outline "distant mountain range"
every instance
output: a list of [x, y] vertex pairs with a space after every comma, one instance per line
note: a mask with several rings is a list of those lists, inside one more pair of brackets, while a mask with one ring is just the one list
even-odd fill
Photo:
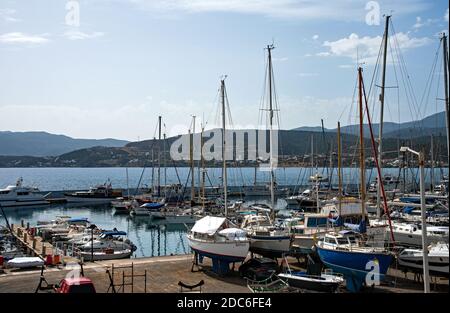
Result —
[[[383, 138], [400, 138], [405, 139], [428, 135], [444, 136], [446, 133], [446, 121], [445, 112], [440, 112], [421, 119], [423, 120], [400, 123], [387, 122], [383, 123]], [[341, 127], [341, 132], [348, 134], [359, 135], [359, 125], [348, 125]], [[322, 127], [301, 127], [293, 129], [294, 130], [316, 132], [322, 132]], [[373, 123], [372, 127], [376, 137], [378, 136], [379, 128], [379, 123]], [[365, 137], [370, 137], [370, 132], [368, 124], [364, 124], [364, 133]], [[324, 132], [337, 132], [337, 129], [326, 129], [325, 127]]]
[[[168, 137], [164, 147], [162, 140], [147, 140], [136, 142], [130, 142], [112, 139], [92, 140], [88, 139], [74, 139], [66, 136], [49, 134], [42, 132], [15, 133], [11, 132], [0, 132], [0, 167], [85, 167], [148, 166], [151, 162], [151, 151], [155, 151], [155, 159], [158, 151], [166, 151], [166, 158], [168, 167], [174, 165], [169, 156], [169, 146], [180, 136]], [[418, 150], [430, 151], [431, 145], [430, 135], [435, 135], [434, 148], [436, 159], [445, 160], [447, 151], [446, 144], [445, 113], [441, 112], [427, 117], [420, 121], [397, 124], [389, 122], [384, 124], [384, 158], [397, 158], [400, 145], [407, 145], [412, 148]], [[279, 149], [278, 154], [288, 159], [293, 158], [302, 161], [311, 151], [311, 137], [313, 137], [315, 155], [327, 155], [332, 151], [336, 151], [337, 136], [336, 129], [327, 129], [323, 135], [320, 127], [302, 127], [292, 130], [280, 130], [279, 135]], [[347, 155], [349, 163], [357, 148], [359, 128], [356, 124], [342, 127], [343, 158]], [[368, 152], [366, 157], [370, 157], [371, 143], [369, 136], [369, 127], [365, 125], [366, 134], [365, 145]], [[378, 124], [374, 124], [375, 137], [378, 137]], [[187, 162], [178, 162], [177, 165], [187, 165]]]
[[128, 143], [128, 141], [113, 139], [76, 139], [63, 135], [57, 135], [44, 132], [20, 132], [0, 131], [0, 155], [9, 156], [36, 156], [40, 157], [49, 156], [57, 156], [72, 151], [96, 146], [113, 147], [122, 147]]

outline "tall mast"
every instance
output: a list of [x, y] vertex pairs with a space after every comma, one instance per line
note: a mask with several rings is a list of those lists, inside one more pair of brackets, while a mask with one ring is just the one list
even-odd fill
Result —
[[311, 162], [311, 178], [314, 174], [314, 137], [312, 133], [311, 135], [311, 154], [310, 158]]
[[202, 148], [204, 143], [203, 133], [204, 135], [204, 127], [202, 123], [201, 128], [201, 141], [200, 150], [201, 170], [201, 183], [202, 207], [204, 210], [205, 204], [205, 164], [203, 156], [203, 152]]
[[194, 115], [191, 117], [193, 118], [192, 123], [193, 123], [191, 139], [192, 144], [191, 153], [191, 174], [192, 172], [191, 181], [191, 197], [192, 201], [195, 201], [195, 176], [194, 169], [195, 171], [194, 152], [194, 144], [195, 128], [196, 116]]
[[[387, 14], [386, 18], [384, 36], [383, 60], [382, 77], [381, 85], [380, 104], [380, 118], [379, 129], [378, 152], [378, 163], [380, 167], [380, 170], [382, 170], [382, 146], [383, 124], [384, 114], [385, 92], [386, 68], [387, 51], [388, 41], [389, 21], [391, 16]], [[383, 182], [381, 178], [378, 180], [377, 189], [377, 217], [379, 218], [381, 215], [381, 188], [380, 186]]]
[[158, 180], [158, 197], [160, 197], [161, 181], [161, 168], [160, 170], [161, 164], [161, 124], [162, 118], [160, 115], [158, 118], [159, 129], [158, 132], [159, 132], [158, 141], [158, 168], [157, 172]]
[[[444, 84], [444, 90], [446, 118], [447, 141], [447, 156], [448, 164], [450, 164], [450, 130], [449, 132], [450, 126], [450, 110], [449, 106], [448, 73], [448, 60], [447, 41], [447, 37], [445, 33], [444, 32], [442, 36], [443, 46], [443, 50]], [[449, 196], [450, 198], [450, 194], [449, 192]]]
[[434, 137], [432, 133], [431, 135], [431, 146], [430, 153], [431, 159], [430, 157], [431, 162], [430, 177], [431, 180], [430, 191], [434, 192]]
[[339, 216], [341, 216], [342, 212], [342, 183], [341, 164], [341, 137], [340, 122], [338, 122], [337, 136], [338, 146], [338, 208]]
[[361, 216], [363, 223], [365, 220], [365, 210], [366, 192], [365, 187], [366, 189], [365, 178], [365, 163], [364, 142], [363, 123], [363, 119], [364, 111], [363, 113], [362, 86], [362, 69], [360, 66], [358, 69], [359, 93], [359, 117], [360, 139], [360, 177], [361, 183], [360, 181], [361, 189]]
[[220, 91], [221, 93], [222, 115], [222, 152], [223, 168], [222, 177], [223, 181], [224, 203], [224, 209], [225, 217], [229, 216], [228, 215], [227, 198], [227, 180], [226, 157], [226, 119], [225, 92], [225, 81], [226, 75], [221, 81], [221, 87]]
[[166, 155], [166, 143], [167, 145], [166, 138], [167, 140], [165, 131], [163, 135], [163, 158], [164, 176], [164, 189], [165, 197], [167, 194], [167, 172]]
[[269, 119], [270, 127], [269, 131], [270, 139], [270, 182], [271, 204], [271, 214], [273, 220], [275, 213], [275, 204], [274, 185], [275, 177], [274, 179], [273, 162], [273, 157], [274, 159], [273, 150], [273, 109], [272, 78], [272, 72], [273, 74], [271, 52], [275, 47], [272, 45], [267, 45], [268, 55], [268, 64], [269, 86]]

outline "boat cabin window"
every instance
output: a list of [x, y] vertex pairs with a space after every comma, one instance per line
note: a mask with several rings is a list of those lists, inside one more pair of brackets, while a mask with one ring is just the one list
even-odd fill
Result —
[[338, 238], [337, 241], [338, 239], [338, 244], [340, 245], [344, 245], [349, 243], [347, 238]]
[[0, 194], [7, 194], [11, 191], [10, 190], [6, 190], [4, 191], [0, 191]]
[[325, 238], [325, 243], [329, 243], [334, 244], [336, 243], [334, 238], [326, 237]]
[[325, 217], [321, 218], [308, 218], [307, 225], [307, 227], [326, 227], [327, 225], [327, 218]]
[[17, 195], [21, 196], [25, 195], [29, 195], [29, 192], [17, 192]]

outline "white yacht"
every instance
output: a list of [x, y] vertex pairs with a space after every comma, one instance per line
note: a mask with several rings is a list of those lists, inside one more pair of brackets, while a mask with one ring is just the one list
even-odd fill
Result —
[[35, 187], [23, 186], [23, 179], [19, 178], [15, 185], [10, 185], [3, 189], [0, 189], [0, 205], [3, 207], [10, 207], [31, 206], [48, 205], [49, 203], [42, 194], [38, 193], [41, 191]]
[[[422, 247], [422, 230], [420, 224], [413, 224], [393, 222], [392, 224], [394, 237], [396, 242], [401, 245], [405, 246]], [[444, 242], [448, 243], [449, 239], [449, 226], [427, 226], [427, 237], [428, 243]], [[386, 232], [386, 239], [389, 235], [387, 227]]]
[[[428, 248], [429, 253], [428, 254], [429, 270], [432, 275], [449, 277], [449, 247], [448, 243], [444, 243], [440, 242], [440, 243], [430, 245]], [[403, 267], [409, 268], [415, 270], [423, 271], [423, 253], [421, 249], [405, 249], [399, 254], [398, 259], [398, 264]]]

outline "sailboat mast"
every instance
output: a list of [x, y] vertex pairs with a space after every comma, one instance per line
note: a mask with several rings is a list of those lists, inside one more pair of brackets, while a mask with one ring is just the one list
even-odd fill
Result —
[[446, 118], [447, 141], [447, 156], [448, 164], [450, 164], [450, 114], [449, 101], [448, 78], [448, 63], [447, 57], [448, 59], [447, 42], [447, 37], [445, 33], [442, 35], [443, 47], [443, 53], [444, 87], [444, 92]]
[[274, 182], [273, 159], [274, 158], [273, 151], [273, 109], [272, 78], [272, 72], [273, 74], [272, 63], [271, 50], [275, 48], [272, 44], [267, 46], [268, 54], [268, 64], [269, 86], [269, 119], [270, 127], [269, 131], [270, 139], [270, 183], [271, 205], [271, 212], [272, 218], [274, 217], [275, 203], [274, 186]]
[[[380, 167], [381, 172], [383, 167], [382, 164], [382, 144], [383, 126], [384, 114], [385, 92], [386, 68], [387, 51], [388, 41], [389, 21], [391, 16], [387, 14], [386, 19], [384, 35], [383, 43], [384, 41], [383, 54], [383, 58], [382, 79], [381, 83], [380, 106], [380, 118], [379, 129], [378, 152], [378, 163]], [[382, 177], [379, 177], [377, 187], [377, 206], [376, 204], [377, 212], [377, 218], [381, 217], [381, 188], [380, 186], [383, 182]]]
[[339, 216], [341, 216], [342, 212], [342, 182], [341, 163], [341, 135], [340, 122], [338, 122], [337, 136], [338, 146], [338, 208]]
[[364, 113], [363, 111], [362, 88], [362, 69], [360, 66], [358, 69], [359, 93], [359, 119], [360, 141], [360, 177], [361, 183], [360, 181], [361, 191], [361, 210], [362, 216], [361, 214], [362, 221], [365, 221], [365, 203], [366, 199], [365, 168], [365, 163], [364, 142], [363, 121], [363, 117]]
[[431, 138], [430, 145], [431, 143], [430, 155], [431, 159], [430, 157], [431, 164], [430, 175], [431, 182], [430, 189], [433, 193], [434, 189], [434, 138], [433, 134], [431, 134]]
[[162, 118], [160, 115], [158, 118], [159, 129], [158, 144], [158, 168], [157, 172], [158, 180], [158, 197], [160, 197], [161, 185], [161, 124]]
[[196, 116], [194, 115], [191, 117], [193, 118], [192, 122], [193, 124], [191, 138], [191, 165], [190, 163], [191, 167], [191, 197], [193, 203], [195, 200], [195, 176], [194, 169], [195, 171], [194, 162], [194, 142], [195, 130], [195, 126]]
[[201, 183], [202, 207], [204, 210], [205, 204], [205, 164], [204, 160], [202, 146], [203, 148], [204, 140], [203, 136], [204, 132], [204, 127], [202, 124], [201, 131], [201, 141], [200, 152], [201, 158], [200, 156], [201, 162]]
[[310, 174], [311, 178], [314, 174], [314, 137], [312, 133], [311, 135], [311, 154], [310, 158], [311, 162], [311, 176]]
[[[448, 70], [449, 72], [448, 63], [447, 38], [447, 37], [444, 32], [442, 37], [443, 43], [443, 55], [444, 79], [445, 103], [446, 119], [447, 141], [447, 159], [448, 163], [446, 164], [450, 164], [450, 112], [449, 101], [448, 78]], [[450, 192], [447, 192], [448, 198], [448, 203], [450, 203]]]
[[222, 115], [222, 150], [223, 170], [222, 177], [223, 181], [224, 203], [224, 207], [225, 217], [229, 216], [228, 215], [227, 198], [227, 180], [226, 157], [226, 117], [225, 94], [225, 78], [221, 80], [221, 93]]

